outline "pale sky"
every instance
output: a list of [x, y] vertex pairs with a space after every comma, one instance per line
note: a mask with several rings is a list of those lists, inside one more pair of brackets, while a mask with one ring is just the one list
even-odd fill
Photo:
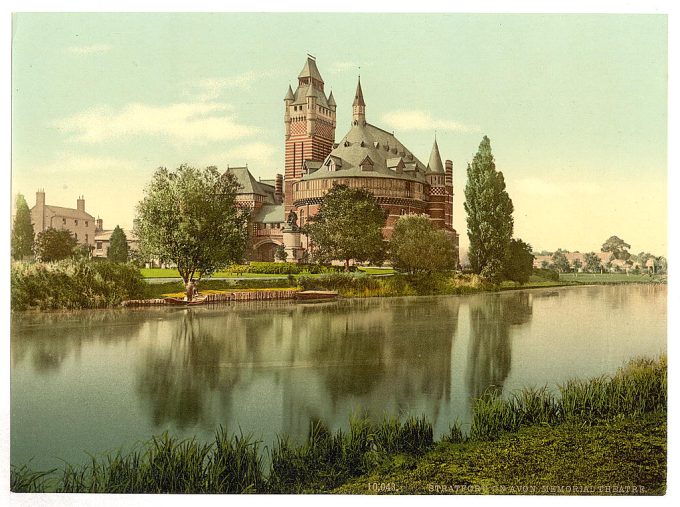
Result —
[[283, 98], [290, 83], [294, 87], [308, 52], [314, 55], [328, 90], [332, 90], [338, 106], [336, 141], [348, 131], [357, 76], [360, 71], [369, 122], [394, 133], [420, 159], [427, 162], [436, 130], [442, 158], [454, 160], [454, 224], [466, 249], [467, 239], [463, 206], [466, 169], [484, 135], [489, 135], [499, 171], [503, 171], [515, 209], [515, 234], [538, 250], [562, 248], [584, 251], [597, 250], [610, 235], [617, 235], [631, 244], [631, 251], [667, 255], [667, 19], [665, 15], [293, 14], [94, 14], [16, 14], [13, 19], [12, 78], [12, 194], [23, 193], [32, 207], [37, 187], [45, 187], [47, 204], [74, 207], [79, 194], [85, 195], [87, 212], [103, 218], [105, 227], [130, 227], [144, 187], [158, 166], [176, 167], [183, 162], [203, 166], [248, 165], [255, 177], [270, 178], [283, 171]]

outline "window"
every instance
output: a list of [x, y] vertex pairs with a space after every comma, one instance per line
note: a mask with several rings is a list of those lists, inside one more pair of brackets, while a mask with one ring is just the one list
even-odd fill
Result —
[[78, 221], [76, 218], [74, 221], [75, 226], [78, 226]]
[[102, 248], [102, 241], [97, 241], [96, 244], [96, 248], [97, 250], [101, 250]]
[[89, 221], [85, 221], [85, 227], [88, 227], [89, 225]]
[[87, 244], [88, 240], [88, 234], [85, 234], [85, 241]]
[[74, 233], [74, 234], [76, 241], [78, 240], [78, 236], [77, 233]]
[[63, 225], [66, 225], [66, 218], [63, 218]]

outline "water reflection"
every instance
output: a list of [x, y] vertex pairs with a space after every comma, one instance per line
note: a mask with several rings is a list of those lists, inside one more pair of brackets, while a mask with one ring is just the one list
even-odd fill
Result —
[[504, 383], [510, 372], [512, 361], [511, 327], [527, 324], [532, 316], [532, 300], [529, 292], [518, 292], [510, 294], [495, 294], [482, 298], [472, 298], [470, 305], [470, 340], [468, 350], [467, 370], [466, 379], [470, 399], [480, 397], [485, 391], [490, 390], [501, 393]]

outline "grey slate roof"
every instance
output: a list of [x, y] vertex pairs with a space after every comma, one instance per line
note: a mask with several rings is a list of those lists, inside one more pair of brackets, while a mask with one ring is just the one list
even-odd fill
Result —
[[291, 87], [289, 84], [288, 90], [284, 99], [285, 100], [294, 100], [295, 98]]
[[[347, 134], [331, 152], [320, 169], [303, 176], [304, 180], [353, 176], [364, 177], [385, 177], [410, 180], [426, 183], [425, 173], [427, 169], [423, 163], [419, 160], [392, 134], [373, 125], [367, 123], [353, 125]], [[327, 165], [331, 159], [339, 159], [343, 162], [337, 171], [329, 171]], [[387, 162], [394, 168], [398, 163], [397, 158], [403, 159], [404, 166], [404, 173], [399, 173], [390, 169]], [[360, 166], [367, 156], [373, 163], [372, 170], [362, 170]]]
[[[113, 229], [109, 230], [103, 230], [99, 232], [95, 235], [95, 241], [110, 241], [111, 236], [113, 232]], [[122, 229], [126, 237], [127, 242], [134, 242], [139, 240], [133, 231], [128, 229]]]
[[336, 103], [334, 99], [332, 91], [331, 91], [328, 98], [327, 102], [329, 107], [331, 107], [331, 108], [336, 106]]
[[303, 68], [298, 77], [301, 78], [310, 77], [319, 81], [323, 83], [324, 82], [317, 67], [315, 60], [310, 57], [308, 57]]
[[436, 139], [435, 139], [430, 156], [428, 165], [428, 169], [434, 173], [445, 173], [444, 169], [438, 146]]
[[67, 218], [80, 219], [90, 220], [94, 220], [93, 216], [83, 211], [76, 209], [49, 205], [45, 205], [45, 209], [53, 213], [54, 215]]
[[274, 194], [274, 187], [263, 182], [258, 182], [252, 175], [247, 167], [231, 167], [226, 170], [227, 172], [233, 173], [241, 187], [237, 193], [241, 195], [244, 194], [255, 194], [263, 196], [271, 203], [275, 203]]
[[284, 206], [282, 202], [281, 204], [266, 204], [254, 212], [253, 216], [254, 222], [265, 223], [282, 223], [285, 221], [284, 214]]
[[330, 109], [330, 104], [329, 104], [324, 92], [317, 88], [313, 86], [304, 85], [300, 85], [295, 92], [294, 100], [293, 104], [297, 105], [302, 104], [307, 104], [307, 96], [314, 96], [317, 100], [317, 104], [329, 109]]

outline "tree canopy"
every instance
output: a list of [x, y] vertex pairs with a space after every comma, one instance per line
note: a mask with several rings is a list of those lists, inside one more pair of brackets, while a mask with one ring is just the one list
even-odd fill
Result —
[[603, 243], [601, 250], [603, 252], [612, 252], [615, 259], [626, 260], [630, 257], [630, 253], [628, 251], [630, 245], [620, 238], [616, 236], [612, 236]]
[[590, 252], [585, 254], [584, 261], [585, 259], [585, 267], [586, 271], [593, 273], [598, 272], [602, 270], [602, 265], [600, 260], [598, 256], [594, 252]]
[[464, 207], [467, 214], [467, 226], [470, 245], [468, 255], [473, 271], [495, 279], [500, 276], [513, 232], [513, 204], [506, 190], [503, 174], [496, 169], [489, 138], [484, 136], [477, 153], [467, 168], [467, 183], [465, 189], [465, 199]]
[[124, 263], [128, 261], [129, 249], [128, 250], [127, 238], [123, 230], [117, 225], [114, 229], [111, 235], [109, 248], [107, 252], [107, 258], [114, 262]]
[[11, 243], [11, 251], [12, 257], [16, 260], [20, 260], [25, 257], [29, 256], [33, 253], [34, 239], [34, 229], [31, 220], [30, 211], [23, 194], [18, 194], [16, 201], [16, 212], [13, 224]]
[[386, 219], [386, 213], [379, 205], [372, 193], [364, 189], [354, 189], [344, 185], [336, 184], [326, 193], [318, 212], [305, 226], [303, 232], [308, 234], [313, 245], [315, 255], [320, 261], [343, 260], [347, 270], [351, 259], [360, 262], [368, 261], [379, 263], [384, 259], [385, 247], [382, 232]]
[[77, 241], [70, 231], [65, 229], [56, 229], [51, 227], [37, 234], [34, 247], [36, 256], [41, 262], [52, 262], [68, 258], [72, 256], [77, 245]]
[[534, 257], [531, 246], [520, 239], [511, 239], [507, 251], [504, 266], [504, 279], [511, 280], [523, 284], [527, 282], [533, 273], [533, 265]]
[[569, 272], [570, 266], [568, 260], [564, 252], [559, 248], [553, 255], [551, 259], [553, 264], [554, 268], [560, 272]]
[[420, 215], [406, 215], [400, 217], [396, 222], [389, 245], [389, 257], [393, 267], [397, 270], [411, 274], [426, 273], [456, 269], [458, 253], [453, 239], [443, 231], [435, 228], [428, 217]]
[[137, 206], [137, 232], [144, 255], [162, 262], [175, 264], [185, 284], [215, 271], [231, 263], [239, 262], [246, 251], [248, 211], [236, 205], [236, 196], [239, 185], [234, 175], [230, 173], [221, 174], [216, 167], [197, 169], [185, 164], [173, 171], [163, 168], [159, 168], [146, 188], [143, 199]]

